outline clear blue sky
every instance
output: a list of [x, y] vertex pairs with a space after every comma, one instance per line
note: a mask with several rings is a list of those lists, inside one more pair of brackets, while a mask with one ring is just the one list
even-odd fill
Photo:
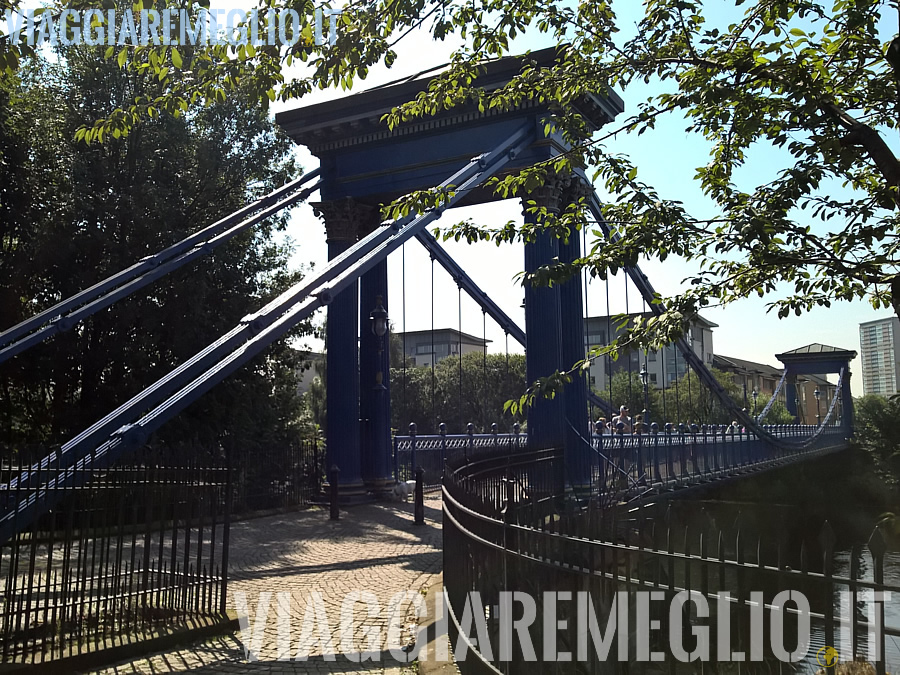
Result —
[[[777, 366], [776, 353], [816, 342], [859, 350], [858, 323], [890, 315], [887, 311], [876, 312], [864, 301], [841, 303], [803, 315], [779, 320], [774, 313], [766, 313], [766, 300], [752, 297], [723, 308], [705, 309], [704, 316], [720, 325], [714, 332], [714, 352]], [[682, 200], [690, 213], [701, 216], [713, 214], [712, 208], [692, 179], [696, 167], [708, 164], [708, 146], [702, 138], [685, 134], [685, 121], [671, 116], [660, 122], [655, 130], [639, 137], [623, 135], [609, 144], [610, 151], [628, 153], [638, 165], [642, 180], [657, 187], [663, 196]], [[523, 327], [522, 289], [513, 278], [524, 266], [521, 246], [470, 245], [449, 243], [445, 245], [468, 273]], [[431, 327], [431, 272], [429, 258], [415, 241], [406, 245], [405, 327], [401, 254], [396, 252], [389, 261], [390, 295], [389, 311], [396, 330], [419, 330]], [[432, 42], [422, 33], [409, 35], [402, 44], [393, 69], [373, 68], [369, 78], [355, 87], [355, 92], [444, 63], [453, 45]], [[313, 215], [310, 207], [297, 208], [289, 232], [297, 245], [296, 264], [323, 263], [327, 260], [323, 225]], [[672, 294], [680, 288], [683, 279], [694, 271], [685, 262], [670, 258], [663, 264], [651, 259], [640, 264], [660, 294]], [[435, 271], [435, 327], [458, 327], [457, 291], [454, 284], [438, 265]], [[470, 217], [483, 224], [498, 224], [522, 216], [518, 203], [512, 200], [453, 212], [460, 218]], [[757, 185], [782, 166], [777, 149], [758, 148], [739, 178]], [[463, 296], [462, 331], [482, 335], [482, 314], [475, 303]], [[587, 314], [606, 314], [606, 287], [601, 281], [588, 286]], [[625, 283], [621, 277], [609, 282], [610, 308], [613, 313], [625, 311]], [[735, 20], [743, 10], [725, 2], [710, 2], [713, 21]], [[528, 35], [515, 41], [513, 52], [549, 46], [547, 37]], [[647, 98], [658, 89], [653, 84], [620, 93], [626, 103]], [[493, 340], [491, 351], [504, 351], [504, 333], [488, 319], [487, 338]], [[317, 92], [301, 102], [305, 105], [346, 95], [344, 91]], [[854, 367], [853, 389], [856, 396], [862, 393], [859, 361]], [[302, 147], [298, 152], [303, 166], [310, 169], [318, 164]], [[633, 287], [629, 290], [630, 311], [640, 310]], [[636, 2], [619, 2], [620, 8], [634, 16]], [[510, 343], [510, 351], [520, 351], [518, 345]], [[890, 139], [896, 153], [898, 149], [897, 139]]]

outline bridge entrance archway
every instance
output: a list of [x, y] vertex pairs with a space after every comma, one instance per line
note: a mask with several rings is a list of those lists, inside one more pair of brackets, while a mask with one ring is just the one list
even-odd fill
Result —
[[[475, 104], [458, 106], [429, 117], [407, 121], [392, 129], [382, 121], [383, 115], [427, 89], [431, 76], [407, 79], [337, 100], [283, 112], [275, 118], [296, 143], [304, 145], [320, 160], [322, 182], [316, 210], [325, 222], [329, 258], [334, 258], [381, 225], [379, 206], [414, 191], [428, 190], [464, 167], [471, 158], [492, 149], [524, 125], [532, 127], [536, 140], [522, 151], [512, 151], [502, 176], [559, 156], [571, 148], [558, 132], [544, 130], [550, 108], [531, 101], [509, 110], [479, 110]], [[383, 488], [394, 481], [391, 470], [389, 350], [369, 328], [370, 313], [380, 304], [388, 310], [387, 261], [383, 259], [329, 303], [326, 327], [326, 354], [329, 463], [339, 466], [341, 491], [348, 497]], [[526, 375], [529, 382], [567, 368], [584, 357], [581, 284], [577, 279], [548, 288], [525, 287], [525, 341], [540, 348], [526, 348]], [[565, 447], [570, 463], [569, 478], [575, 485], [591, 486], [587, 382], [577, 377], [559, 397], [537, 401], [528, 412], [528, 445], [533, 448]], [[550, 174], [541, 187], [520, 196], [524, 207], [537, 206], [555, 212], [590, 193], [591, 188], [580, 176]], [[558, 259], [566, 263], [581, 257], [581, 238], [572, 235], [566, 243], [544, 231], [524, 247], [525, 272], [531, 272]], [[523, 57], [505, 58], [488, 64], [476, 83], [488, 91], [503, 86], [526, 65], [549, 66], [556, 58], [555, 47]], [[611, 90], [602, 95], [588, 95], [571, 104], [595, 131], [625, 109], [622, 100]], [[501, 200], [490, 187], [479, 186], [462, 197], [456, 207]], [[523, 207], [526, 223], [537, 224], [538, 216]]]
[[798, 384], [798, 375], [816, 375], [839, 374], [839, 386], [838, 399], [840, 415], [840, 425], [847, 430], [848, 436], [853, 433], [854, 425], [853, 402], [850, 386], [850, 361], [856, 358], [857, 352], [817, 343], [809, 345], [778, 354], [776, 358], [785, 365], [785, 400], [788, 411], [795, 417], [799, 416], [798, 403], [799, 399]]

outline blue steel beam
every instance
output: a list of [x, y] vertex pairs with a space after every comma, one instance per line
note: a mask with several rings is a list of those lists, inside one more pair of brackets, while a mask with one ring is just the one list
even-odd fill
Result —
[[785, 368], [779, 381], [774, 391], [765, 407], [756, 417], [756, 421], [759, 423], [763, 419], [764, 419], [775, 402], [780, 392], [786, 381], [787, 375], [787, 368]]
[[415, 236], [431, 255], [451, 276], [458, 285], [507, 333], [523, 346], [526, 346], [526, 333], [488, 296], [446, 251], [428, 231], [421, 231]]
[[[0, 543], [29, 525], [41, 512], [52, 507], [66, 489], [74, 488], [86, 479], [86, 469], [103, 468], [118, 460], [126, 450], [141, 446], [150, 434], [256, 355], [307, 318], [389, 254], [465, 197], [467, 193], [499, 171], [534, 140], [534, 124], [525, 124], [491, 152], [476, 157], [438, 187], [453, 192], [444, 206], [425, 214], [405, 217], [386, 227], [379, 228], [334, 259], [311, 281], [294, 286], [180, 366], [83, 432], [6, 485], [9, 494], [29, 493], [27, 497], [17, 501], [0, 516]], [[44, 471], [55, 476], [42, 484], [37, 484]], [[157, 406], [135, 422], [130, 422], [152, 406]]]
[[321, 181], [303, 190], [299, 189], [318, 176], [321, 170], [317, 169], [293, 181], [226, 217], [155, 254], [148, 257], [38, 314], [0, 333], [0, 363], [56, 334], [70, 329], [83, 319], [123, 298], [174, 270], [200, 257], [207, 255], [238, 234], [299, 201], [303, 201], [320, 186]]
[[[522, 346], [526, 347], [526, 333], [504, 312], [502, 308], [493, 301], [445, 250], [435, 238], [426, 229], [417, 234], [416, 238], [451, 276], [456, 282], [502, 329]], [[611, 404], [589, 390], [587, 399], [594, 405], [611, 414], [613, 410]]]

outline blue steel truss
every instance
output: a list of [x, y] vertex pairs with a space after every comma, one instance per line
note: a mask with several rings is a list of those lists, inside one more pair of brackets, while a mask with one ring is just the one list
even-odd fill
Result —
[[320, 186], [321, 180], [304, 189], [300, 189], [319, 175], [321, 170], [317, 169], [273, 191], [262, 198], [151, 256], [147, 256], [130, 267], [88, 288], [44, 311], [0, 333], [0, 363], [58, 333], [69, 330], [82, 320], [126, 297], [135, 291], [198, 258], [210, 254], [218, 247], [258, 223], [305, 199]]
[[[433, 259], [439, 262], [455, 281], [504, 331], [524, 347], [526, 346], [526, 334], [474, 281], [444, 249], [430, 233], [424, 230], [415, 236], [430, 253]], [[614, 411], [613, 406], [590, 390], [587, 397], [590, 403], [611, 415]]]
[[234, 328], [158, 381], [21, 474], [5, 487], [12, 498], [4, 505], [0, 521], [0, 541], [4, 541], [23, 529], [62, 498], [66, 490], [73, 489], [85, 480], [89, 470], [99, 470], [109, 467], [127, 452], [144, 444], [149, 435], [271, 344], [282, 337], [392, 252], [465, 197], [471, 191], [499, 171], [535, 140], [535, 125], [526, 123], [491, 151], [475, 157], [436, 188], [447, 196], [441, 207], [420, 215], [411, 215], [377, 229], [332, 260], [311, 280], [296, 285], [255, 313], [247, 316]]
[[[496, 174], [535, 141], [535, 126], [527, 122], [491, 151], [477, 156], [435, 188], [447, 196], [441, 207], [420, 215], [410, 215], [375, 230], [329, 262], [314, 278], [296, 285], [241, 322], [184, 363], [6, 484], [7, 499], [0, 512], [0, 541], [8, 539], [86, 480], [91, 470], [105, 470], [127, 452], [144, 444], [150, 434], [308, 317], [415, 235], [465, 290], [510, 335], [525, 344], [525, 333], [473, 282], [424, 229], [491, 176]], [[240, 211], [0, 335], [0, 360], [15, 354], [117, 300], [192, 259], [208, 253], [235, 234], [309, 195], [317, 186], [298, 189], [318, 175], [314, 171]], [[821, 425], [812, 436], [797, 444], [765, 427], [740, 410], [685, 341], [681, 338], [676, 345], [701, 380], [757, 438], [783, 450], [799, 451], [812, 446], [827, 427]], [[647, 277], [636, 266], [626, 270], [656, 315], [663, 310]], [[607, 236], [614, 236], [603, 219], [599, 198], [592, 192], [588, 206]], [[594, 401], [607, 410], [605, 401]]]

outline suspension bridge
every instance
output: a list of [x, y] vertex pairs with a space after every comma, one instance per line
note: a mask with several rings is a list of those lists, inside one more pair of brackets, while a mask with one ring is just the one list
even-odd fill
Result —
[[[428, 77], [412, 78], [315, 106], [278, 114], [277, 121], [296, 143], [306, 146], [321, 166], [222, 220], [0, 334], [0, 363], [73, 328], [90, 316], [201, 257], [274, 214], [318, 194], [314, 210], [325, 221], [329, 263], [209, 343], [207, 347], [51, 452], [23, 463], [5, 466], [0, 487], [0, 541], [7, 554], [0, 561], [7, 596], [38, 617], [52, 595], [55, 613], [68, 611], [57, 590], [51, 593], [51, 574], [44, 579], [46, 593], [18, 593], [16, 580], [33, 575], [37, 535], [61, 528], [52, 515], [65, 501], [98, 487], [129, 489], [129, 477], [150, 465], [144, 454], [153, 432], [320, 309], [326, 312], [327, 407], [325, 466], [338, 468], [339, 495], [348, 502], [382, 491], [425, 468], [425, 481], [438, 486], [451, 467], [452, 479], [444, 487], [453, 540], [471, 551], [500, 546], [504, 554], [559, 560], [526, 547], [528, 527], [546, 534], [548, 522], [576, 514], [632, 508], [669, 495], [845, 450], [854, 428], [849, 365], [856, 353], [836, 348], [805, 348], [779, 354], [784, 374], [770, 400], [769, 407], [780, 400], [795, 418], [798, 376], [838, 376], [832, 397], [817, 424], [764, 424], [769, 408], [751, 412], [736, 402], [685, 337], [674, 342], [675, 383], [660, 382], [661, 396], [672, 396], [679, 372], [701, 384], [700, 394], [709, 402], [710, 419], [684, 419], [675, 400], [665, 407], [670, 419], [648, 419], [638, 433], [624, 425], [596, 429], [590, 422], [598, 412], [612, 417], [618, 402], [605, 400], [578, 376], [555, 398], [539, 398], [527, 412], [527, 425], [501, 434], [498, 429], [447, 429], [443, 424], [435, 434], [391, 434], [390, 350], [385, 347], [388, 309], [400, 303], [388, 295], [388, 261], [406, 243], [416, 242], [507, 336], [524, 346], [527, 382], [564, 370], [585, 357], [586, 284], [579, 277], [547, 288], [525, 285], [525, 328], [513, 321], [426, 229], [450, 209], [498, 200], [489, 180], [542, 162], [550, 162], [571, 149], [562, 135], [544, 128], [549, 108], [533, 100], [509, 110], [481, 111], [466, 105], [388, 129], [380, 119], [393, 108], [427, 87]], [[209, 534], [222, 527], [214, 514], [224, 504], [230, 503], [235, 487], [226, 476], [230, 466], [191, 466], [190, 485], [210, 491], [180, 515], [185, 546], [178, 552], [177, 515], [161, 510], [163, 497], [138, 500], [148, 517], [131, 516], [133, 528], [167, 517], [176, 524], [167, 544], [163, 533], [147, 535], [142, 555], [133, 552], [140, 548], [141, 536], [117, 534], [117, 547], [131, 540], [131, 568], [126, 555], [107, 553], [104, 599], [126, 588], [120, 578], [125, 568], [141, 582], [128, 590], [174, 588], [171, 595], [157, 593], [157, 602], [180, 602], [184, 612], [225, 608], [224, 581], [216, 594], [214, 579], [227, 577], [227, 535], [205, 548], [209, 567], [202, 570], [200, 556]], [[543, 185], [518, 198], [552, 213], [583, 202], [605, 238], [618, 236], [603, 220], [602, 205], [583, 170], [565, 176], [550, 172]], [[536, 226], [536, 237], [524, 245], [525, 272], [580, 259], [589, 245], [587, 225], [565, 241], [544, 230], [535, 209], [525, 210], [526, 223]], [[585, 96], [570, 104], [595, 131], [624, 111], [624, 102], [613, 91]], [[446, 196], [440, 207], [382, 223], [380, 206], [416, 190], [440, 190]], [[497, 541], [495, 532], [480, 538], [471, 517], [501, 524], [512, 504], [520, 533], [517, 549]], [[624, 271], [643, 312], [660, 313], [664, 310], [648, 277], [636, 266]], [[487, 64], [478, 81], [486, 90], [500, 87], [519, 71], [523, 61], [512, 57]], [[542, 67], [555, 59], [554, 49], [527, 57]], [[6, 642], [34, 640], [8, 628]], [[153, 567], [148, 547], [159, 546], [158, 565]], [[192, 537], [197, 564], [188, 563]], [[10, 656], [28, 650], [7, 645]], [[53, 576], [53, 588], [67, 583]]]

